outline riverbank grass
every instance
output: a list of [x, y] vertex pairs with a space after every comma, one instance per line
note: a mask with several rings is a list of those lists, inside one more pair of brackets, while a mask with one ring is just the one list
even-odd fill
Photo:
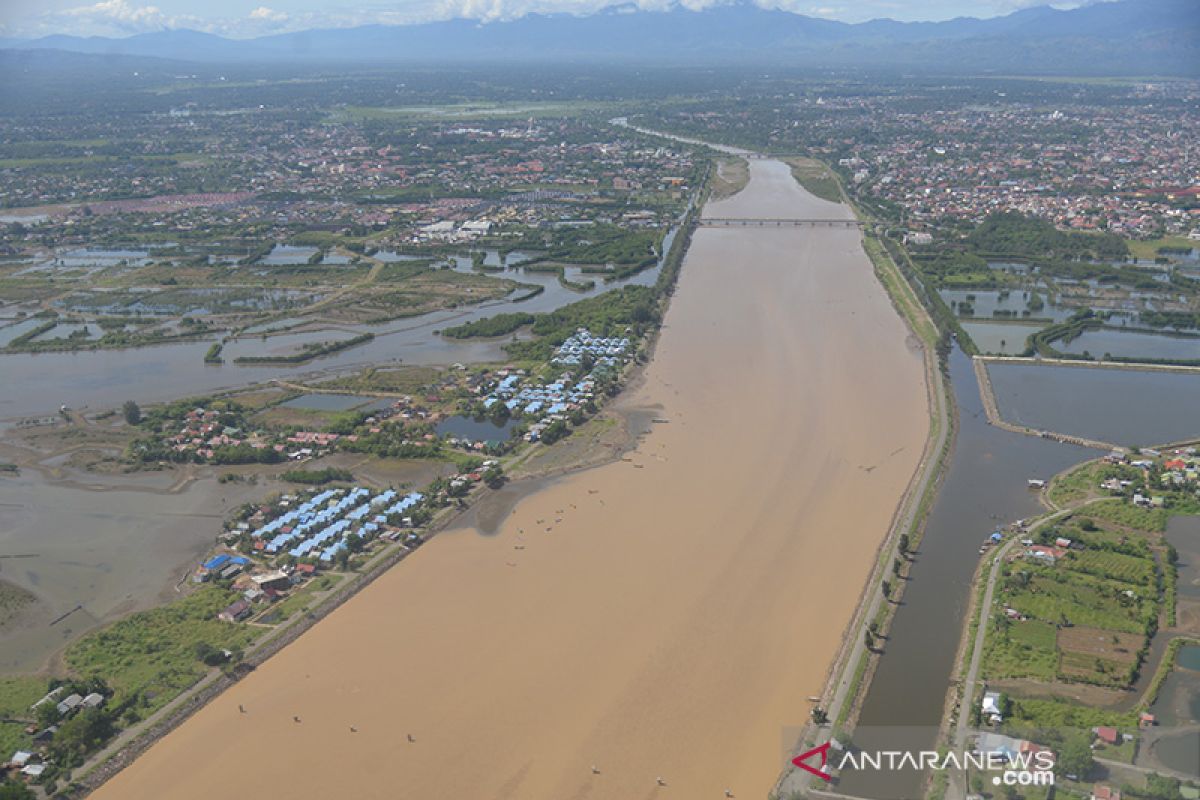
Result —
[[25, 731], [28, 721], [35, 719], [30, 707], [48, 692], [48, 682], [45, 678], [36, 676], [17, 676], [0, 678], [0, 760], [6, 760], [18, 749], [28, 748], [32, 743], [32, 739]]
[[1153, 260], [1161, 255], [1160, 250], [1186, 251], [1200, 246], [1200, 242], [1181, 236], [1170, 236], [1147, 240], [1128, 240], [1127, 244], [1131, 254], [1140, 259]]
[[877, 278], [911, 329], [922, 341], [926, 347], [935, 347], [939, 338], [937, 328], [908, 283], [876, 237], [871, 234], [863, 237], [863, 247], [874, 267]]
[[814, 159], [802, 157], [786, 157], [781, 159], [788, 165], [795, 180], [808, 191], [814, 195], [830, 202], [841, 203], [845, 201], [844, 195], [840, 184], [836, 176], [830, 168], [820, 161]]
[[712, 180], [712, 190], [710, 200], [721, 200], [733, 196], [742, 190], [749, 182], [749, 164], [744, 158], [734, 157], [717, 158], [717, 168]]

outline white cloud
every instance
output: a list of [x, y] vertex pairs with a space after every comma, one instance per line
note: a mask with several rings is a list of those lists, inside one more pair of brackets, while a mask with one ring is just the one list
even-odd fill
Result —
[[274, 10], [265, 6], [261, 6], [250, 11], [249, 18], [253, 20], [281, 24], [287, 22], [290, 17], [286, 12]]
[[60, 12], [62, 16], [101, 26], [110, 26], [130, 32], [141, 32], [172, 27], [174, 20], [154, 5], [135, 6], [124, 0], [102, 0], [93, 5], [70, 8]]

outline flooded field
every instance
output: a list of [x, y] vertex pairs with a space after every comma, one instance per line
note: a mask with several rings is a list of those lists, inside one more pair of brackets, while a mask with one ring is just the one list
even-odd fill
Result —
[[[180, 469], [106, 477], [63, 467], [62, 457], [45, 462], [60, 468], [61, 478], [51, 481], [36, 469], [23, 469], [19, 476], [0, 478], [0, 554], [22, 557], [0, 559], [0, 579], [32, 592], [36, 600], [0, 631], [0, 674], [40, 670], [55, 653], [88, 630], [133, 611], [167, 602], [176, 597], [175, 586], [213, 544], [229, 512], [242, 503], [260, 500], [276, 491], [295, 490], [295, 485], [276, 482], [270, 476], [288, 467], [226, 467], [202, 472], [195, 482], [183, 482]], [[335, 467], [354, 470], [356, 475], [381, 485], [416, 487], [453, 471], [445, 462], [421, 460], [381, 460], [354, 454], [338, 454], [312, 462], [309, 468]], [[256, 482], [218, 482], [217, 476], [227, 471], [257, 477]]]
[[1177, 566], [1178, 573], [1177, 592], [1180, 597], [1194, 598], [1200, 602], [1200, 517], [1192, 516], [1172, 517], [1168, 524], [1166, 538], [1177, 550], [1179, 559]]
[[1148, 761], [1182, 773], [1200, 776], [1200, 646], [1181, 647], [1176, 660], [1176, 669], [1167, 677], [1151, 710], [1158, 719], [1160, 727], [1149, 748]]
[[[971, 362], [957, 347], [951, 357], [951, 378], [959, 414], [959, 428], [949, 468], [927, 523], [926, 531], [870, 690], [865, 699], [854, 741], [862, 749], [932, 749], [942, 715], [970, 593], [971, 580], [979, 559], [979, 542], [998, 526], [1040, 512], [1037, 496], [1026, 489], [1028, 477], [1046, 478], [1093, 455], [1093, 451], [1003, 431], [987, 423]], [[919, 796], [920, 776], [913, 772], [869, 771], [843, 774], [836, 790], [852, 796], [901, 799]]]
[[1059, 322], [1069, 317], [1078, 309], [1057, 304], [1049, 300], [1044, 289], [1040, 291], [1019, 289], [1004, 290], [969, 289], [965, 290], [941, 290], [937, 293], [964, 320], [987, 320], [999, 315], [1017, 319], [1032, 318], [1046, 322], [1050, 321]]
[[1032, 334], [1042, 329], [1045, 325], [1016, 323], [992, 322], [965, 322], [961, 325], [982, 353], [1000, 355], [1020, 355], [1024, 350], [1027, 338]]
[[499, 424], [489, 419], [475, 419], [463, 416], [452, 416], [438, 423], [435, 428], [437, 434], [466, 438], [475, 441], [490, 441], [494, 440], [503, 441], [509, 439], [511, 431], [519, 421], [511, 418]]
[[[296, 322], [291, 318], [253, 328], [254, 335], [229, 343], [224, 350], [225, 364], [204, 364], [211, 341], [193, 341], [122, 350], [0, 355], [0, 373], [9, 379], [10, 392], [0, 393], [0, 420], [55, 413], [61, 404], [97, 410], [119, 406], [136, 386], [136, 400], [142, 405], [250, 385], [279, 377], [297, 382], [317, 373], [351, 369], [367, 364], [405, 363], [422, 365], [505, 361], [503, 346], [510, 338], [457, 340], [438, 336], [440, 329], [509, 311], [550, 312], [582, 298], [627, 285], [651, 285], [657, 279], [659, 265], [624, 280], [605, 282], [602, 275], [593, 276], [596, 287], [584, 293], [563, 287], [554, 273], [541, 273], [512, 268], [497, 275], [544, 288], [540, 294], [524, 300], [513, 300], [527, 294], [522, 288], [502, 300], [382, 323], [284, 333], [263, 339], [260, 333]], [[376, 335], [373, 341], [301, 365], [241, 366], [231, 362], [237, 355], [287, 354], [306, 343], [347, 338], [366, 332]], [[11, 326], [0, 329], [0, 346], [22, 332]]]
[[0, 347], [6, 346], [14, 339], [32, 331], [45, 323], [45, 319], [35, 317], [33, 318], [28, 318], [0, 328]]
[[1147, 446], [1177, 441], [1200, 436], [1200, 419], [1195, 412], [1200, 406], [1200, 373], [1182, 373], [1030, 364], [990, 363], [988, 367], [1001, 416], [1009, 422], [1131, 446]]
[[260, 259], [257, 263], [265, 265], [279, 265], [304, 264], [319, 251], [314, 247], [291, 246], [278, 244], [267, 255]]
[[355, 395], [327, 394], [307, 394], [287, 401], [281, 404], [282, 407], [324, 411], [345, 411], [357, 408], [372, 402], [372, 398]]
[[[268, 487], [231, 484], [219, 485], [215, 479], [201, 480], [179, 493], [164, 493], [177, 476], [163, 472], [120, 481], [94, 479], [93, 490], [46, 483], [36, 471], [26, 470], [19, 476], [0, 479], [0, 552], [29, 556], [0, 561], [0, 577], [35, 594], [37, 602], [0, 634], [0, 673], [37, 670], [57, 649], [99, 623], [173, 598], [172, 586], [195, 559], [212, 546], [228, 509], [261, 496]], [[59, 623], [49, 623], [79, 607]]]
[[1200, 336], [1179, 336], [1134, 332], [1126, 332], [1110, 329], [1088, 330], [1070, 342], [1057, 342], [1055, 346], [1063, 352], [1073, 354], [1089, 354], [1094, 358], [1103, 358], [1109, 355], [1118, 357], [1140, 359], [1168, 359], [1177, 361], [1200, 360]]
[[[641, 384], [618, 402], [670, 421], [655, 426], [626, 460], [573, 475], [519, 502], [491, 538], [466, 529], [439, 536], [170, 734], [96, 795], [102, 798], [150, 797], [207, 798], [235, 784], [241, 792], [295, 796], [547, 798], [721, 797], [726, 788], [745, 798], [765, 797], [783, 764], [783, 734], [808, 716], [807, 696], [818, 692], [898, 500], [919, 458], [928, 428], [921, 356], [877, 283], [854, 230], [785, 228], [772, 230], [698, 230], [656, 352]], [[747, 190], [709, 209], [723, 216], [829, 216], [849, 213], [802, 192], [781, 163], [754, 161]], [[277, 770], [264, 764], [337, 764], [337, 769]]]

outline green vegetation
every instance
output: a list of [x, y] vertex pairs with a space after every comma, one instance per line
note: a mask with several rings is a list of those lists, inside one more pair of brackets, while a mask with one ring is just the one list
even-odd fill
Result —
[[843, 193], [837, 177], [825, 164], [814, 159], [795, 157], [783, 159], [789, 166], [794, 179], [809, 192], [821, 199], [837, 203], [843, 202]]
[[30, 676], [0, 678], [0, 755], [0, 759], [6, 760], [16, 750], [30, 746], [32, 740], [24, 730], [28, 722], [36, 718], [29, 708], [49, 691], [47, 679]]
[[1053, 681], [1058, 671], [1058, 656], [1056, 648], [1056, 627], [1049, 623], [1032, 620], [1017, 624], [1001, 624], [999, 618], [993, 621], [994, 630], [987, 638], [984, 656], [986, 667], [986, 677], [994, 679], [1026, 677], [1046, 681]]
[[136, 425], [140, 423], [142, 419], [142, 414], [140, 408], [136, 402], [132, 400], [128, 400], [123, 404], [122, 411], [125, 422], [129, 425]]
[[746, 159], [738, 157], [722, 157], [717, 159], [718, 168], [713, 177], [711, 199], [718, 200], [733, 196], [742, 190], [747, 184], [749, 180], [749, 165]]
[[539, 262], [559, 262], [604, 267], [608, 265], [644, 268], [653, 265], [657, 260], [656, 249], [662, 237], [661, 232], [650, 230], [632, 230], [614, 225], [598, 224], [578, 227], [557, 229], [544, 241], [530, 243], [543, 251], [536, 258], [522, 265], [526, 267]]
[[0, 784], [0, 800], [37, 800], [38, 795], [23, 783], [6, 781]]
[[362, 394], [376, 392], [412, 394], [438, 381], [441, 376], [440, 370], [433, 367], [403, 365], [383, 368], [370, 367], [357, 374], [342, 376], [322, 382], [318, 386], [325, 389], [343, 389]]
[[1119, 712], [1086, 706], [1065, 700], [1022, 698], [1012, 698], [1012, 713], [1008, 727], [1016, 731], [1024, 731], [1034, 734], [1027, 737], [1042, 743], [1048, 743], [1046, 738], [1037, 738], [1036, 729], [1070, 728], [1085, 730], [1098, 726], [1110, 726], [1128, 729], [1136, 727], [1136, 715], [1135, 711]]
[[999, 590], [1000, 611], [994, 615], [986, 642], [984, 670], [988, 678], [1031, 678], [1048, 682], [1061, 681], [1125, 687], [1134, 681], [1158, 626], [1160, 607], [1160, 584], [1154, 555], [1145, 534], [1102, 528], [1090, 517], [1072, 518], [1038, 531], [1037, 541], [1049, 545], [1059, 537], [1073, 540], [1072, 549], [1061, 551], [1055, 563], [1049, 564], [1029, 558], [1004, 565]]
[[301, 364], [314, 359], [352, 348], [373, 340], [375, 335], [369, 332], [343, 340], [305, 344], [299, 353], [288, 355], [240, 356], [234, 359], [234, 364], [245, 365], [284, 365]]
[[1171, 513], [1164, 508], [1146, 508], [1132, 504], [1121, 498], [1112, 498], [1089, 505], [1086, 510], [1087, 516], [1111, 522], [1124, 527], [1155, 532], [1165, 531]]
[[527, 287], [527, 291], [511, 298], [511, 302], [516, 303], [525, 301], [537, 296], [545, 291], [545, 287], [539, 284], [528, 285], [528, 283], [523, 285]]
[[893, 303], [908, 322], [909, 326], [928, 347], [935, 347], [939, 337], [936, 325], [922, 306], [912, 287], [875, 236], [868, 233], [863, 239], [863, 246], [874, 267], [877, 278], [883, 285]]
[[280, 477], [287, 482], [312, 485], [323, 485], [333, 482], [352, 482], [354, 478], [353, 474], [348, 470], [332, 467], [328, 467], [320, 470], [304, 470], [300, 469], [283, 472]]
[[1122, 258], [1128, 255], [1129, 249], [1124, 239], [1112, 234], [1071, 233], [1058, 230], [1051, 222], [1013, 212], [991, 213], [968, 237], [968, 241], [976, 252], [1012, 257], [1075, 259], [1090, 258]]
[[[1108, 463], [1102, 460], [1093, 460], [1053, 477], [1046, 491], [1046, 497], [1054, 506], [1061, 507], [1073, 506], [1100, 493], [1099, 487], [1102, 482], [1114, 478], [1118, 480], [1136, 480], [1142, 475], [1139, 469], [1125, 465]], [[1085, 509], [1080, 513], [1087, 514], [1091, 512]]]
[[548, 361], [555, 348], [581, 327], [589, 329], [596, 336], [626, 335], [637, 338], [658, 323], [661, 313], [654, 288], [639, 286], [624, 286], [619, 289], [584, 299], [549, 313], [537, 315], [531, 329], [537, 339], [511, 343], [505, 347], [513, 357]]
[[66, 662], [73, 672], [87, 679], [102, 678], [115, 692], [107, 708], [123, 709], [127, 719], [144, 718], [201, 678], [208, 668], [202, 659], [212, 648], [231, 651], [236, 655], [253, 640], [257, 631], [246, 626], [228, 624], [217, 620], [217, 614], [241, 595], [235, 592], [210, 585], [163, 607], [136, 613], [98, 631], [89, 634], [67, 649]]
[[[291, 619], [298, 613], [308, 609], [318, 600], [318, 595], [338, 585], [339, 581], [339, 576], [326, 573], [309, 581], [303, 586], [290, 592], [286, 598], [271, 607], [270, 611], [260, 621], [274, 623]], [[344, 568], [344, 564], [339, 565]]]
[[1151, 260], [1161, 256], [1163, 252], [1185, 252], [1198, 246], [1197, 242], [1186, 237], [1180, 236], [1170, 236], [1146, 240], [1129, 240], [1127, 244], [1131, 255], [1139, 259]]
[[504, 313], [445, 329], [440, 332], [442, 336], [457, 339], [503, 336], [535, 322], [536, 318], [533, 314], [515, 312]]
[[[1152, 604], [1143, 599], [1124, 602], [1116, 596], [1124, 590], [1098, 579], [1059, 566], [1050, 568], [1028, 563], [1015, 571], [1014, 576], [1028, 575], [1028, 582], [1005, 593], [1010, 606], [1031, 618], [1058, 624], [1078, 625], [1132, 633], [1144, 632], [1153, 618], [1154, 609], [1141, 607]], [[1020, 585], [1020, 578], [1016, 578], [1015, 584]]]

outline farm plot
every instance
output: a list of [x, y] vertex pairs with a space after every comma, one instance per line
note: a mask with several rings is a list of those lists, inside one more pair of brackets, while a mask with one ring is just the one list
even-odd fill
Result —
[[1062, 678], [1104, 685], [1124, 686], [1131, 682], [1133, 674], [1139, 662], [1139, 651], [1144, 647], [1145, 636], [1089, 627], [1059, 628], [1056, 644], [1060, 654], [1059, 673]]

